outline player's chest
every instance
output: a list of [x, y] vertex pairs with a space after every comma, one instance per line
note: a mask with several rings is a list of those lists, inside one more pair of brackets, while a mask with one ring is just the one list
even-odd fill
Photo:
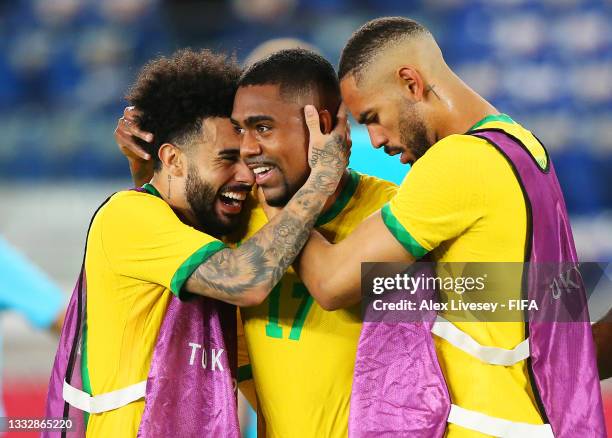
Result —
[[268, 297], [261, 305], [250, 308], [240, 309], [244, 320], [245, 334], [249, 344], [258, 343], [317, 343], [323, 339], [338, 335], [352, 338], [359, 335], [361, 324], [359, 311], [355, 308], [330, 312], [323, 310], [315, 301], [297, 275], [290, 269], [272, 291]]

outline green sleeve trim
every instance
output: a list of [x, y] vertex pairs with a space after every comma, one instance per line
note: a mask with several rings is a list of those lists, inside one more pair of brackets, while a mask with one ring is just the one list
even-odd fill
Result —
[[146, 192], [160, 198], [162, 198], [161, 194], [159, 192], [153, 185], [149, 183], [145, 183], [142, 187]]
[[226, 248], [226, 245], [220, 241], [214, 241], [205, 245], [192, 254], [189, 258], [182, 263], [175, 273], [171, 281], [171, 290], [176, 296], [180, 298], [181, 291], [185, 283], [188, 279], [199, 266], [211, 256], [222, 249]]
[[488, 115], [479, 121], [468, 130], [468, 132], [476, 129], [482, 126], [487, 123], [496, 121], [500, 122], [504, 122], [512, 124], [515, 124], [516, 122], [506, 114], [496, 114], [492, 115]]
[[349, 179], [339, 196], [331, 207], [327, 211], [320, 215], [315, 225], [317, 227], [323, 226], [331, 221], [345, 208], [356, 191], [360, 178], [360, 174], [352, 169], [349, 169]]
[[238, 367], [237, 372], [237, 380], [239, 383], [244, 381], [251, 380], [253, 379], [252, 368], [251, 364], [249, 364]]
[[383, 221], [391, 233], [402, 245], [409, 252], [416, 258], [418, 259], [426, 255], [429, 251], [421, 246], [402, 225], [392, 213], [389, 204], [387, 204], [381, 209], [381, 213]]

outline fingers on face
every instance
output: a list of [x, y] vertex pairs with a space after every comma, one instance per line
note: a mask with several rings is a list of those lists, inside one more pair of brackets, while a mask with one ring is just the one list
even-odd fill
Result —
[[319, 115], [316, 109], [313, 105], [306, 105], [304, 109], [305, 118], [307, 126], [309, 130], [311, 136], [316, 135], [321, 135], [320, 123], [319, 119]]

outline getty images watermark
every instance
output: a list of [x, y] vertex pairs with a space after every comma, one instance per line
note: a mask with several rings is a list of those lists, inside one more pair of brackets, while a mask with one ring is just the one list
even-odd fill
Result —
[[430, 321], [439, 314], [450, 320], [459, 321], [502, 322], [577, 322], [590, 320], [588, 309], [589, 298], [597, 296], [597, 306], [612, 307], [612, 293], [611, 266], [609, 262], [565, 263], [441, 263], [420, 262], [410, 265], [395, 263], [362, 263], [362, 312], [365, 321], [403, 322]]

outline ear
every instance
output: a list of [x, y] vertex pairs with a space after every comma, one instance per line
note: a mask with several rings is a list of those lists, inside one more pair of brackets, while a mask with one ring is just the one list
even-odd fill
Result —
[[325, 109], [319, 111], [319, 115], [320, 127], [321, 131], [323, 134], [327, 134], [331, 132], [333, 128], [332, 117], [329, 111]]
[[164, 143], [159, 147], [158, 155], [163, 167], [165, 167], [172, 176], [179, 177], [183, 176], [186, 164], [184, 154], [178, 147], [170, 143]]
[[401, 85], [405, 92], [406, 96], [415, 101], [422, 101], [425, 94], [425, 84], [421, 75], [417, 70], [410, 66], [400, 66], [396, 73], [399, 79]]

